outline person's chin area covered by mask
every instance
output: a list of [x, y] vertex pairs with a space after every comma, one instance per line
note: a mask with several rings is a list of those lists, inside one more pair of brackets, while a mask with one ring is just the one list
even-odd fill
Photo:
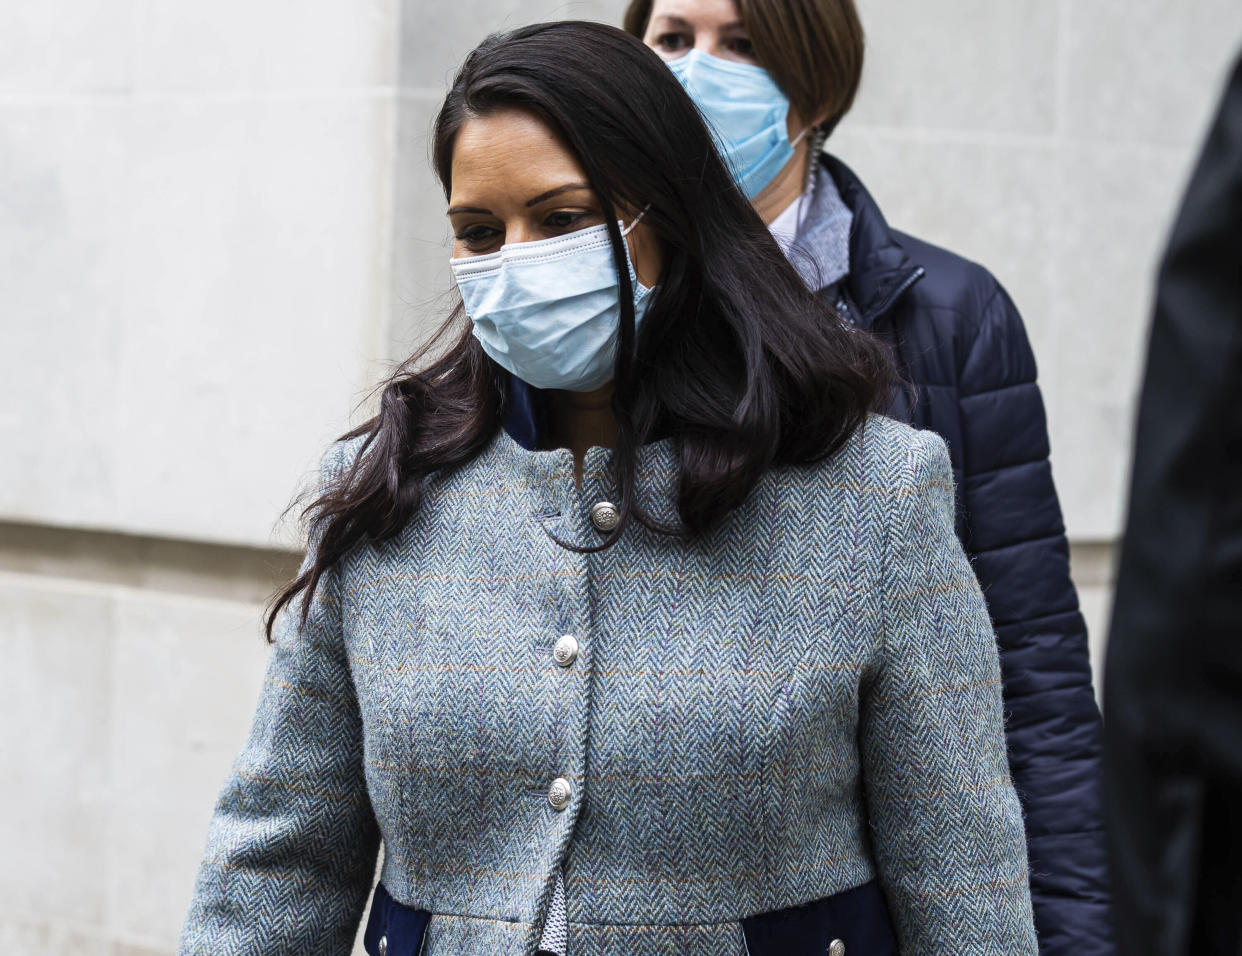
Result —
[[[630, 311], [635, 334], [651, 301], [663, 261], [659, 243], [643, 220], [647, 208], [618, 208], [616, 230], [624, 256], [624, 272], [618, 271], [612, 238], [601, 204], [577, 156], [538, 118], [518, 109], [467, 119], [456, 136], [448, 214], [454, 235], [451, 267], [474, 333], [486, 354], [514, 377], [516, 389], [552, 390], [540, 396], [550, 428], [563, 440], [585, 431], [587, 444], [612, 444], [608, 407], [620, 330]], [[532, 443], [555, 440], [543, 435], [531, 438]]]
[[[613, 246], [601, 206], [575, 156], [535, 117], [515, 110], [470, 120], [459, 133], [449, 214], [454, 234], [452, 269], [477, 338], [491, 359], [535, 388], [587, 392], [605, 387], [611, 379], [621, 310], [621, 278], [614, 261]], [[619, 222], [636, 325], [640, 320], [659, 272], [660, 257], [657, 245], [642, 225], [643, 210], [624, 210], [629, 222]]]

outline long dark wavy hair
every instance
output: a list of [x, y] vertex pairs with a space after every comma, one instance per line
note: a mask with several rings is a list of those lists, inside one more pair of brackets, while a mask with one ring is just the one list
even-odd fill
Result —
[[[872, 337], [853, 331], [806, 286], [736, 185], [697, 110], [664, 62], [639, 40], [611, 26], [557, 21], [490, 36], [468, 56], [442, 106], [434, 130], [434, 165], [448, 197], [456, 136], [469, 119], [515, 109], [536, 116], [576, 154], [603, 209], [620, 285], [621, 314], [612, 403], [618, 429], [612, 464], [623, 520], [599, 548], [612, 546], [632, 519], [653, 526], [636, 502], [636, 451], [644, 443], [663, 436], [675, 441], [680, 463], [679, 508], [685, 534], [701, 533], [746, 499], [766, 469], [819, 461], [839, 449], [887, 393], [890, 374], [888, 355]], [[429, 344], [404, 363], [383, 386], [378, 415], [342, 437], [365, 437], [353, 462], [306, 510], [315, 546], [302, 572], [273, 597], [266, 620], [269, 637], [277, 614], [303, 591], [302, 618], [324, 573], [356, 546], [390, 540], [405, 527], [419, 506], [428, 474], [460, 468], [478, 455], [501, 427], [510, 375], [485, 355], [458, 306]], [[641, 209], [663, 252], [662, 270], [649, 307], [636, 335], [632, 292], [618, 217]]]

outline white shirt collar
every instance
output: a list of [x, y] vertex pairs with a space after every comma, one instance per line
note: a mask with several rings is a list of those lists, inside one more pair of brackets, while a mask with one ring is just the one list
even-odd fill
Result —
[[769, 229], [784, 253], [788, 258], [796, 238], [803, 218], [802, 213], [807, 204], [809, 192], [803, 192], [780, 213], [769, 225]]

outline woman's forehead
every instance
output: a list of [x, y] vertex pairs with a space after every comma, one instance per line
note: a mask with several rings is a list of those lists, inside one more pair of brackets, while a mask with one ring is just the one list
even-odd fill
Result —
[[466, 119], [455, 138], [452, 165], [452, 205], [465, 201], [464, 193], [482, 190], [492, 193], [513, 191], [532, 196], [570, 181], [585, 181], [587, 177], [576, 156], [546, 123], [525, 111], [510, 110]]
[[734, 0], [654, 0], [649, 18], [654, 23], [657, 18], [671, 18], [685, 21], [695, 26], [710, 27], [719, 27], [740, 22], [740, 12]]

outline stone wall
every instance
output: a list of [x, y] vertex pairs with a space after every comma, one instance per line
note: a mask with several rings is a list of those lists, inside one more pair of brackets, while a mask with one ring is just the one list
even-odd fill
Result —
[[933, 5], [906, 0], [857, 0], [868, 36], [868, 57], [858, 103], [829, 145], [867, 182], [893, 225], [982, 262], [998, 276], [1022, 311], [1035, 351], [1050, 422], [1054, 471], [1073, 548], [1074, 571], [1091, 633], [1098, 688], [1116, 543], [1124, 518], [1134, 405], [1143, 361], [1157, 259], [1232, 59], [1242, 45], [1242, 6], [1232, 0], [941, 0]]
[[[150, 955], [172, 953], [216, 791], [247, 729], [266, 656], [258, 625], [262, 600], [296, 563], [296, 524], [278, 520], [330, 439], [366, 412], [370, 387], [442, 314], [447, 287], [442, 199], [427, 166], [429, 123], [457, 62], [486, 30], [562, 15], [618, 20], [620, 0], [309, 1], [295, 9], [227, 0], [208, 5], [148, 0], [65, 0], [0, 6], [0, 443], [0, 848], [0, 952]], [[1053, 425], [1054, 462], [1074, 543], [1075, 567], [1098, 650], [1121, 511], [1133, 399], [1156, 253], [1233, 46], [1242, 38], [1242, 8], [1233, 0], [941, 0], [859, 0], [871, 44], [860, 102], [831, 144], [868, 182], [894, 224], [983, 261], [1007, 284], [1030, 324]]]

